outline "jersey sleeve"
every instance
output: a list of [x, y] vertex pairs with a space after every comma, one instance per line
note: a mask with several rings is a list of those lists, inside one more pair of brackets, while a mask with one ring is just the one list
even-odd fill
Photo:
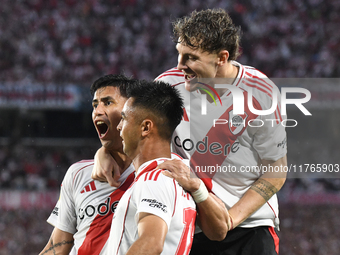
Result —
[[161, 74], [157, 77], [156, 76], [155, 81], [160, 81], [171, 84], [173, 86], [175, 86], [185, 82], [184, 76], [183, 72], [174, 67], [174, 68], [168, 70]]
[[75, 210], [75, 203], [73, 194], [73, 190], [72, 165], [68, 170], [66, 174], [62, 183], [61, 188], [60, 198], [58, 204], [59, 204], [58, 219], [56, 226], [58, 228], [63, 231], [73, 234], [76, 232], [77, 218]]
[[58, 221], [59, 209], [59, 199], [55, 206], [47, 220], [47, 222], [51, 225], [55, 227]]
[[[286, 137], [286, 133], [285, 128], [282, 123], [286, 118], [286, 116], [282, 116], [280, 112], [281, 101], [280, 98], [280, 93], [277, 87], [274, 85], [277, 92], [277, 108], [272, 114], [260, 116], [262, 127], [254, 127], [253, 129], [255, 133], [253, 142], [253, 146], [258, 153], [261, 159], [270, 160], [276, 161], [281, 158], [287, 154]], [[264, 109], [268, 109], [271, 107], [272, 101], [267, 99], [263, 104]]]
[[[160, 173], [157, 178], [144, 181], [142, 179], [138, 190], [141, 191], [137, 193], [136, 200], [137, 211], [135, 217], [136, 222], [138, 223], [138, 217], [139, 213], [143, 212], [152, 214], [157, 216], [163, 219], [166, 223], [169, 230], [171, 220], [174, 210], [176, 194], [176, 190], [174, 180], [165, 176]], [[162, 171], [161, 169], [157, 171]], [[157, 175], [157, 173], [154, 174]]]

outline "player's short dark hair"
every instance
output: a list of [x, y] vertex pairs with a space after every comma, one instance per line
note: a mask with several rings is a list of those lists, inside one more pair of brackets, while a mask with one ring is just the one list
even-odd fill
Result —
[[114, 87], [118, 87], [121, 95], [122, 96], [127, 98], [127, 94], [126, 90], [128, 86], [134, 82], [136, 82], [136, 80], [127, 77], [121, 74], [111, 74], [101, 77], [95, 81], [93, 83], [90, 88], [90, 92], [93, 97], [95, 93], [99, 88], [110, 86]]
[[137, 107], [145, 109], [148, 113], [155, 117], [155, 123], [159, 131], [159, 134], [161, 137], [170, 141], [173, 133], [178, 124], [180, 123], [183, 116], [183, 101], [178, 91], [173, 87], [169, 84], [159, 81], [153, 81], [139, 80], [136, 85], [132, 86], [127, 89], [127, 94], [128, 98], [132, 97], [134, 99], [131, 107]]
[[240, 27], [236, 27], [233, 23], [230, 17], [226, 11], [222, 9], [206, 9], [199, 12], [195, 11], [190, 14], [173, 22], [173, 30], [174, 34], [173, 39], [175, 43], [181, 43], [195, 49], [200, 49], [206, 52], [213, 53], [217, 53], [223, 50], [227, 50], [229, 53], [229, 60], [235, 60], [240, 55], [239, 48], [240, 34]]

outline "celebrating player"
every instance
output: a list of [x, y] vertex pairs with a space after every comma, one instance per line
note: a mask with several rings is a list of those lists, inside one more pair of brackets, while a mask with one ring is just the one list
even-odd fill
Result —
[[72, 248], [71, 254], [101, 254], [109, 236], [112, 218], [115, 212], [118, 202], [125, 191], [130, 185], [134, 179], [134, 168], [131, 164], [131, 160], [122, 152], [122, 141], [116, 128], [121, 118], [121, 111], [126, 100], [127, 100], [126, 89], [136, 81], [127, 78], [121, 75], [107, 75], [96, 80], [91, 87], [91, 93], [93, 97], [92, 105], [93, 105], [92, 119], [98, 133], [102, 146], [115, 160], [120, 177], [119, 180], [120, 186], [116, 188], [112, 187], [107, 183], [96, 181], [91, 178], [92, 168], [93, 170], [94, 160], [83, 160], [72, 165], [68, 170], [62, 183], [60, 199], [48, 220], [49, 223], [55, 226], [48, 243], [40, 254], [68, 254]]
[[[199, 219], [203, 232], [195, 234], [191, 254], [278, 254], [279, 239], [276, 232], [278, 227], [278, 204], [276, 193], [284, 184], [287, 174], [281, 171], [287, 164], [286, 132], [281, 123], [287, 117], [280, 114], [280, 100], [278, 88], [264, 74], [252, 67], [245, 66], [235, 61], [239, 54], [240, 32], [226, 12], [220, 9], [209, 9], [193, 13], [174, 22], [174, 36], [178, 53], [178, 66], [158, 76], [157, 80], [168, 82], [178, 89], [184, 99], [184, 115], [172, 138], [173, 150], [183, 157], [190, 159], [191, 165], [201, 179], [192, 178], [186, 166], [181, 161], [166, 161], [158, 167], [171, 170], [165, 174], [176, 179], [190, 193], [201, 196], [205, 191], [201, 181], [203, 180], [207, 188], [222, 200], [227, 209], [221, 212], [221, 206], [207, 206], [207, 201], [211, 200], [212, 194], [197, 203]], [[106, 161], [100, 160], [103, 171], [94, 169], [94, 177], [113, 179], [111, 169], [105, 167]], [[232, 99], [236, 97], [244, 99], [244, 112], [236, 114]], [[261, 115], [258, 111], [272, 109], [273, 104], [274, 108], [271, 114]], [[220, 87], [215, 84], [228, 84], [229, 87]], [[279, 169], [279, 171], [264, 171], [264, 169]], [[99, 152], [98, 156], [107, 158]], [[210, 240], [220, 240], [214, 243]]]
[[[267, 169], [286, 166], [286, 133], [281, 123], [285, 116], [281, 116], [279, 106], [271, 114], [264, 116], [252, 112], [247, 102], [251, 101], [257, 110], [266, 110], [271, 108], [275, 93], [279, 95], [277, 87], [263, 74], [253, 67], [245, 66], [235, 61], [239, 52], [239, 29], [235, 27], [227, 13], [223, 9], [193, 12], [190, 16], [174, 21], [174, 33], [178, 55], [178, 64], [177, 69], [172, 69], [157, 78], [175, 85], [185, 98], [184, 108], [187, 112], [188, 118], [183, 120], [176, 130], [173, 139], [174, 150], [185, 158], [190, 158], [192, 165], [210, 190], [223, 201], [228, 209], [234, 230], [230, 231], [224, 240], [220, 242], [212, 242], [202, 233], [195, 235], [192, 254], [205, 254], [214, 250], [214, 254], [278, 254], [278, 238], [274, 228], [278, 226], [278, 202], [275, 194], [284, 184], [286, 173], [278, 171], [277, 173], [256, 171], [242, 171], [242, 169], [260, 169], [253, 166], [261, 165]], [[234, 87], [241, 89], [244, 99], [252, 96], [252, 100], [245, 100], [244, 114], [233, 114], [232, 95], [228, 89], [215, 89], [222, 103], [218, 108], [212, 103], [208, 103], [207, 110], [210, 114], [204, 115], [200, 114], [201, 106], [201, 95], [206, 92], [202, 88], [209, 89], [209, 84], [213, 89], [216, 83], [230, 84]], [[196, 144], [200, 141], [209, 147], [208, 152], [202, 153], [202, 148], [198, 146], [193, 150], [185, 144], [186, 139], [191, 139], [192, 143]], [[180, 184], [191, 192], [198, 188], [198, 180], [189, 178], [189, 182]], [[207, 166], [217, 166], [216, 171], [208, 174], [202, 174], [202, 169]], [[181, 172], [177, 171], [178, 167], [172, 167], [167, 163], [163, 168], [172, 170], [174, 178]], [[229, 121], [227, 125], [214, 125], [216, 119]], [[249, 120], [257, 120], [259, 124], [250, 123]], [[194, 130], [189, 138], [187, 130]], [[223, 147], [210, 147], [211, 144]]]
[[108, 245], [108, 254], [188, 254], [190, 250], [195, 227], [196, 210], [193, 198], [174, 180], [163, 175], [161, 169], [155, 169], [159, 164], [170, 159], [171, 155], [170, 142], [173, 131], [180, 122], [183, 115], [183, 103], [176, 89], [162, 82], [153, 82], [141, 81], [136, 86], [128, 90], [129, 99], [125, 103], [122, 113], [122, 119], [118, 126], [123, 142], [123, 150], [133, 161], [136, 171], [136, 178], [134, 182], [122, 197], [113, 220]]

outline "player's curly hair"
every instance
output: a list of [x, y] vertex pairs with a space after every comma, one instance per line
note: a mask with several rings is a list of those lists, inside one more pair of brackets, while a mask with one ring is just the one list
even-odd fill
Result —
[[229, 60], [235, 60], [240, 55], [239, 48], [239, 44], [241, 33], [240, 27], [236, 27], [233, 23], [230, 17], [226, 11], [222, 9], [208, 9], [197, 12], [196, 10], [188, 16], [179, 19], [173, 22], [173, 30], [174, 34], [173, 39], [175, 43], [182, 43], [195, 49], [200, 49], [206, 52], [213, 53], [217, 53], [223, 50], [227, 50], [229, 53]]

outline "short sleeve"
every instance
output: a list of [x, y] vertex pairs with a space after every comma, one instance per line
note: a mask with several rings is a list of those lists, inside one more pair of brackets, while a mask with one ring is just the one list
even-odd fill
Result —
[[[280, 93], [275, 85], [274, 85], [277, 92], [278, 101], [277, 102], [278, 105], [276, 110], [272, 114], [260, 116], [261, 123], [262, 127], [253, 127], [254, 135], [253, 146], [258, 153], [261, 159], [270, 160], [276, 161], [281, 158], [287, 154], [287, 148], [286, 143], [287, 141], [285, 128], [283, 124], [286, 119], [286, 116], [282, 116], [279, 108], [281, 104]], [[268, 99], [267, 104], [263, 107], [268, 110], [271, 106], [271, 100], [269, 105]]]
[[167, 177], [160, 173], [155, 181], [154, 179], [143, 181], [145, 180], [140, 180], [138, 187], [138, 192], [135, 192], [135, 199], [137, 210], [135, 217], [136, 222], [138, 222], [138, 217], [139, 213], [143, 212], [153, 214], [163, 219], [166, 223], [169, 230], [171, 219], [173, 214], [175, 203], [175, 184], [173, 179]]
[[72, 166], [71, 166], [67, 172], [62, 183], [61, 188], [60, 198], [58, 204], [59, 204], [58, 213], [58, 219], [56, 227], [63, 231], [73, 234], [78, 230], [76, 230], [77, 218], [75, 210], [75, 203], [73, 193], [72, 180], [73, 180], [71, 172]]
[[56, 225], [58, 221], [59, 209], [59, 199], [55, 206], [47, 220], [48, 223], [53, 226], [57, 226]]

